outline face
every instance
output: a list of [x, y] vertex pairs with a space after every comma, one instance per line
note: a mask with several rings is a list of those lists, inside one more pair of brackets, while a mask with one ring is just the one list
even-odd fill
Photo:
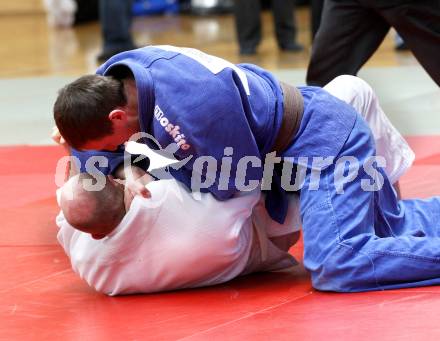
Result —
[[131, 113], [125, 110], [120, 109], [116, 109], [111, 112], [108, 117], [112, 124], [113, 133], [104, 137], [100, 139], [87, 141], [84, 145], [81, 146], [81, 150], [105, 150], [112, 151], [116, 150], [119, 146], [128, 141], [132, 135], [140, 131], [139, 122], [137, 113]]

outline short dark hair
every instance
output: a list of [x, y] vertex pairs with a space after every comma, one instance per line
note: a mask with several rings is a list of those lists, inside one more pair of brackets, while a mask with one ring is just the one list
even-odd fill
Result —
[[68, 144], [76, 149], [80, 149], [82, 145], [91, 140], [96, 140], [113, 133], [112, 125], [107, 115], [116, 108], [127, 104], [127, 99], [124, 93], [124, 89], [122, 81], [111, 76], [87, 75], [79, 78], [73, 82], [67, 85], [60, 90], [53, 109], [55, 122], [61, 134]]

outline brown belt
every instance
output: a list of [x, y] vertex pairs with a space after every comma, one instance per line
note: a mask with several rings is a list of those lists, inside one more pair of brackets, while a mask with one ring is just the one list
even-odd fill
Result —
[[280, 81], [280, 85], [283, 92], [283, 116], [281, 126], [274, 143], [273, 150], [279, 154], [287, 148], [293, 139], [299, 129], [304, 109], [304, 102], [300, 91], [295, 87]]

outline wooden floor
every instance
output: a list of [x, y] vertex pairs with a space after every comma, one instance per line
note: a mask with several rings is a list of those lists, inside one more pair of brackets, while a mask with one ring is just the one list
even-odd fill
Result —
[[[95, 22], [66, 29], [57, 29], [48, 26], [45, 15], [37, 14], [33, 15], [0, 15], [0, 39], [2, 46], [0, 53], [0, 77], [5, 78], [62, 75], [77, 75], [93, 72], [96, 67], [96, 57], [100, 50], [101, 40], [99, 23]], [[281, 53], [277, 48], [273, 33], [271, 12], [263, 12], [263, 24], [264, 30], [263, 41], [259, 49], [259, 54], [254, 57], [241, 58], [238, 54], [238, 49], [235, 38], [233, 15], [209, 16], [205, 17], [188, 15], [170, 16], [137, 17], [134, 22], [133, 31], [137, 45], [166, 44], [194, 47], [234, 62], [252, 62], [271, 70], [295, 68], [305, 68], [308, 62], [310, 47], [309, 12], [308, 7], [302, 7], [297, 10], [298, 34], [298, 41], [306, 46], [305, 51], [298, 53]], [[374, 66], [394, 66], [418, 63], [410, 53], [396, 53], [393, 48], [394, 44], [392, 34], [389, 34], [379, 50], [367, 65]]]

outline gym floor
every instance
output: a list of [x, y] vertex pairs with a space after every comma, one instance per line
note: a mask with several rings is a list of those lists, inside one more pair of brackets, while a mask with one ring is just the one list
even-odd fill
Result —
[[[109, 297], [96, 293], [74, 274], [67, 258], [56, 240], [55, 167], [64, 150], [51, 143], [49, 136], [53, 123], [51, 109], [58, 88], [80, 75], [94, 71], [100, 47], [99, 24], [92, 23], [69, 29], [55, 29], [47, 26], [45, 16], [41, 14], [0, 16], [0, 35], [2, 43], [0, 71], [0, 97], [3, 109], [0, 118], [0, 340], [215, 340], [322, 340], [437, 340], [440, 334], [439, 320], [440, 288], [434, 287], [354, 294], [321, 293], [313, 289], [306, 272], [301, 265], [290, 271], [251, 275], [214, 287], [157, 294]], [[401, 180], [403, 197], [423, 197], [440, 194], [440, 91], [409, 52], [395, 52], [391, 33], [375, 55], [359, 74], [375, 88], [387, 114], [399, 130], [407, 137], [417, 156], [414, 166]], [[184, 16], [141, 17], [135, 20], [134, 33], [138, 45], [165, 44], [194, 47], [234, 62], [252, 62], [271, 70], [281, 79], [296, 84], [303, 84], [310, 49], [308, 8], [300, 8], [298, 12], [299, 42], [305, 45], [305, 51], [296, 54], [278, 52], [273, 36], [270, 13], [264, 13], [264, 39], [257, 56], [245, 59], [238, 56], [233, 27], [233, 18], [229, 15], [204, 17]], [[302, 247], [301, 242], [290, 250], [300, 260]]]

